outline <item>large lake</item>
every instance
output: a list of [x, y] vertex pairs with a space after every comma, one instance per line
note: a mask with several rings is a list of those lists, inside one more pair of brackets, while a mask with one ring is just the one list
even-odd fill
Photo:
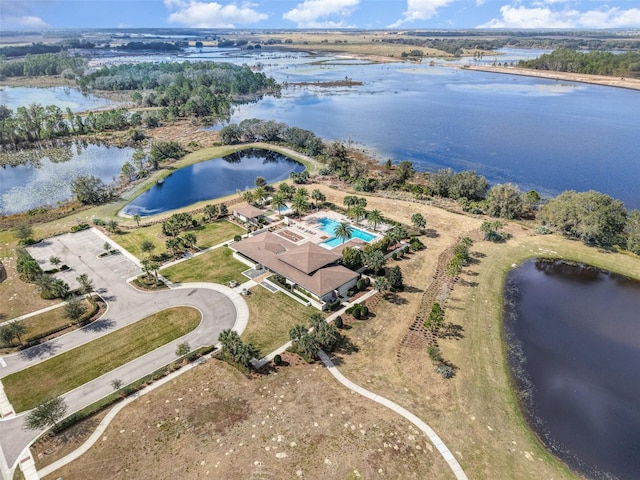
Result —
[[289, 177], [290, 173], [305, 170], [303, 165], [283, 155], [270, 151], [258, 149], [248, 149], [237, 153], [191, 165], [175, 171], [160, 184], [156, 185], [136, 198], [121, 211], [125, 214], [147, 216], [187, 206], [197, 202], [229, 195], [243, 190], [255, 188], [255, 180], [259, 175], [269, 183], [283, 180]]
[[[456, 170], [473, 169], [486, 176], [492, 183], [515, 182], [525, 190], [534, 189], [545, 195], [556, 195], [564, 190], [599, 190], [623, 201], [628, 208], [640, 208], [640, 143], [637, 139], [640, 122], [640, 92], [578, 83], [470, 71], [446, 66], [429, 66], [428, 58], [421, 64], [399, 63], [375, 64], [332, 56], [314, 56], [304, 53], [266, 51], [250, 53], [233, 50], [205, 48], [201, 50], [191, 49], [182, 56], [124, 56], [98, 61], [113, 63], [136, 61], [186, 61], [209, 60], [257, 66], [281, 82], [329, 81], [348, 77], [365, 85], [349, 88], [290, 87], [278, 98], [266, 97], [255, 103], [235, 106], [232, 122], [253, 117], [276, 120], [311, 130], [328, 139], [346, 140], [370, 150], [382, 161], [390, 158], [395, 162], [410, 159], [418, 170], [432, 171], [449, 166]], [[35, 101], [49, 103], [45, 95], [50, 90], [60, 106], [72, 95], [75, 102], [85, 98], [76, 91], [47, 89], [25, 89], [15, 101], [25, 104]], [[504, 49], [501, 56], [485, 58], [485, 62], [510, 61], [537, 56], [545, 51]], [[443, 64], [468, 64], [469, 58], [448, 61], [435, 60]]]
[[548, 448], [572, 467], [592, 478], [636, 480], [640, 473], [640, 315], [640, 282], [584, 266], [555, 261], [530, 260], [509, 273], [507, 285], [504, 329], [509, 361], [528, 422]]

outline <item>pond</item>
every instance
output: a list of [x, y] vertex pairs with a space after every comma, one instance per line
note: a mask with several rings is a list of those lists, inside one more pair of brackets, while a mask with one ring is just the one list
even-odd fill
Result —
[[122, 165], [131, 158], [134, 151], [132, 148], [121, 148], [78, 141], [57, 143], [55, 147], [26, 150], [14, 153], [3, 153], [0, 157], [2, 165], [0, 169], [0, 214], [4, 215], [28, 211], [34, 208], [46, 206], [56, 206], [58, 202], [63, 202], [72, 199], [71, 183], [74, 178], [80, 175], [91, 175], [99, 177], [105, 184], [112, 184], [120, 175]]
[[305, 166], [279, 153], [260, 149], [248, 149], [233, 154], [191, 165], [177, 170], [164, 179], [163, 183], [157, 184], [136, 198], [122, 210], [122, 214], [147, 216], [187, 206], [197, 202], [226, 196], [241, 191], [254, 188], [256, 177], [261, 176], [269, 183], [276, 182], [288, 178], [291, 172], [303, 171]]
[[43, 106], [52, 105], [57, 105], [64, 113], [67, 107], [74, 112], [79, 112], [94, 109], [115, 106], [117, 104], [109, 100], [88, 94], [84, 94], [76, 88], [64, 87], [38, 88], [16, 87], [0, 86], [0, 104], [4, 104], [14, 110], [21, 106], [26, 106], [32, 104], [39, 104]]
[[506, 300], [504, 330], [509, 362], [525, 417], [532, 428], [547, 447], [572, 468], [591, 478], [606, 479], [637, 479], [640, 471], [640, 318], [640, 282], [583, 265], [549, 260], [531, 260], [509, 273], [505, 295]]

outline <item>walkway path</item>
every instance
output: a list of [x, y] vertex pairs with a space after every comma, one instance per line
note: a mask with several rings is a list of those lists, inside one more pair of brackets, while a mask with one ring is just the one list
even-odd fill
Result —
[[453, 473], [458, 480], [468, 480], [468, 478], [460, 465], [449, 449], [435, 432], [423, 421], [409, 411], [386, 398], [369, 391], [352, 382], [339, 372], [331, 360], [324, 351], [319, 350], [319, 357], [329, 371], [338, 381], [351, 390], [388, 408], [405, 418], [427, 435], [430, 440], [438, 450], [451, 469]]
[[[187, 341], [192, 349], [214, 343], [223, 329], [232, 327], [241, 334], [248, 321], [248, 308], [239, 290], [220, 285], [205, 283], [173, 285], [171, 289], [152, 292], [141, 292], [131, 287], [126, 280], [141, 273], [138, 263], [125, 254], [99, 258], [99, 253], [103, 251], [104, 237], [91, 229], [79, 233], [55, 237], [39, 244], [33, 253], [34, 257], [46, 260], [53, 255], [61, 257], [72, 269], [74, 277], [86, 272], [95, 282], [99, 293], [108, 304], [108, 309], [102, 317], [91, 324], [45, 343], [3, 358], [0, 367], [0, 378], [21, 370], [131, 324], [167, 308], [178, 306], [189, 306], [197, 308], [201, 312], [203, 319], [199, 326], [188, 334], [138, 358], [64, 395], [69, 414], [89, 405], [114, 391], [109, 382], [115, 379], [122, 380], [125, 385], [168, 364], [175, 359], [176, 343]], [[41, 432], [28, 431], [23, 428], [24, 414], [6, 416], [0, 420], [0, 475], [7, 480], [13, 467], [28, 455], [28, 447]], [[11, 406], [2, 401], [2, 408], [8, 412]]]

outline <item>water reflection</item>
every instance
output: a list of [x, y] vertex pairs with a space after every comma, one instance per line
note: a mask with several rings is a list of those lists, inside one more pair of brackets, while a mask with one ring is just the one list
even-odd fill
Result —
[[548, 448], [575, 469], [593, 478], [635, 479], [640, 471], [640, 323], [640, 283], [584, 265], [555, 261], [531, 260], [511, 272], [506, 286], [504, 332], [508, 350], [508, 359], [527, 420]]

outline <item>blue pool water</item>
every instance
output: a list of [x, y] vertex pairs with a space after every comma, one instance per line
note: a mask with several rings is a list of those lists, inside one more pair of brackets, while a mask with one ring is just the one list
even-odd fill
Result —
[[[328, 218], [322, 218], [317, 222], [321, 225], [320, 230], [333, 236], [330, 240], [323, 241], [321, 245], [331, 248], [341, 245], [344, 241], [334, 236], [335, 231], [340, 224], [341, 223]], [[352, 226], [352, 233], [350, 239], [357, 238], [367, 242], [369, 242], [375, 239], [375, 235], [366, 232]]]

